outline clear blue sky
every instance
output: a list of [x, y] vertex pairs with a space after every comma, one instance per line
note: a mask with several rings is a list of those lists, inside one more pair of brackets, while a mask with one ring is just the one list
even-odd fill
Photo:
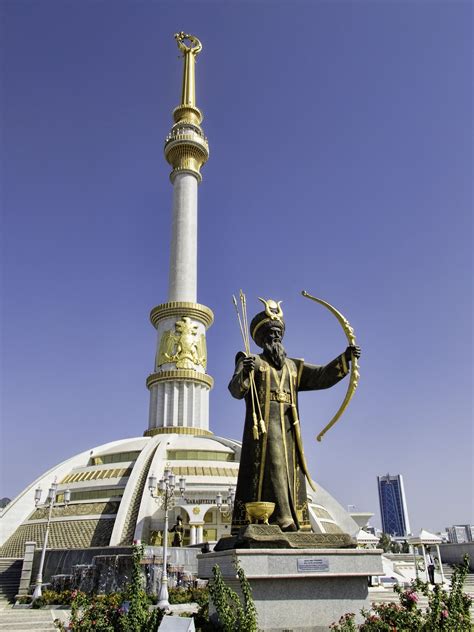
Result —
[[205, 46], [197, 67], [197, 94], [212, 152], [199, 191], [199, 301], [214, 309], [216, 321], [208, 333], [209, 372], [216, 380], [211, 396], [211, 428], [216, 434], [241, 439], [244, 410], [227, 392], [235, 352], [242, 346], [230, 296], [243, 287], [252, 313], [259, 309], [258, 295], [282, 300], [288, 329], [285, 342], [290, 355], [323, 364], [346, 348], [342, 330], [329, 312], [299, 296], [303, 288], [330, 301], [348, 317], [363, 349], [360, 386], [346, 414], [319, 445], [314, 439], [341, 403], [347, 385], [302, 396], [301, 414], [307, 458], [316, 478], [344, 504], [375, 512], [374, 524], [380, 525], [376, 475], [402, 472], [413, 530], [473, 522], [472, 337], [472, 3], [451, 1], [347, 2], [200, 2], [3, 0], [2, 188], [3, 216], [2, 273], [2, 473], [0, 496], [14, 496], [43, 471], [71, 455], [110, 440], [141, 435], [147, 426], [148, 396], [144, 381], [154, 366], [155, 332], [148, 320], [149, 309], [166, 300], [172, 190], [162, 149], [179, 98], [182, 66], [172, 34], [181, 29], [199, 36]]

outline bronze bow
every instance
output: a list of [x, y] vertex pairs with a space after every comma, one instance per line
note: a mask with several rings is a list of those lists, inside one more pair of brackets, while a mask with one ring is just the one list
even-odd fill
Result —
[[[360, 377], [358, 360], [352, 353], [351, 362], [351, 372], [349, 385], [344, 399], [340, 407], [331, 420], [317, 436], [317, 440], [320, 441], [325, 433], [338, 421], [347, 407], [358, 385], [359, 377]], [[356, 345], [356, 342], [354, 330], [347, 319], [332, 305], [322, 299], [314, 297], [305, 291], [301, 291], [303, 296], [321, 304], [331, 311], [338, 320], [343, 329], [350, 346]]]

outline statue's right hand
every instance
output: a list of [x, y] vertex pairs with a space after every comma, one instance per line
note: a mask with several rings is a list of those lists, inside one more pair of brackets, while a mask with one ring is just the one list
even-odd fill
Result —
[[255, 366], [255, 356], [253, 355], [248, 355], [250, 356], [246, 356], [243, 360], [243, 371], [245, 375], [248, 375], [254, 370]]

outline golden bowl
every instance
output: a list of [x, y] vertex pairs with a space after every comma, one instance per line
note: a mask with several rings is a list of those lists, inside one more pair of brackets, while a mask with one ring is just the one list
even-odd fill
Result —
[[275, 503], [269, 502], [251, 502], [249, 503], [245, 503], [245, 507], [249, 518], [251, 523], [256, 523], [262, 520], [264, 524], [268, 524], [268, 520], [271, 516], [275, 508]]

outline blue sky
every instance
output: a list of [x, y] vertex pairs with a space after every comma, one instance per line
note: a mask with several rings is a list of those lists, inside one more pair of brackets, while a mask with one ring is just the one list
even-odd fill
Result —
[[231, 399], [226, 388], [241, 341], [230, 296], [243, 287], [251, 314], [259, 309], [258, 295], [282, 300], [288, 330], [284, 341], [290, 355], [325, 364], [346, 347], [342, 330], [328, 311], [300, 297], [302, 288], [335, 304], [351, 321], [362, 349], [360, 386], [344, 417], [319, 444], [314, 440], [344, 398], [346, 385], [302, 396], [301, 415], [307, 458], [315, 478], [345, 504], [376, 513], [372, 523], [380, 526], [376, 475], [403, 473], [412, 528], [438, 530], [450, 524], [473, 522], [472, 339], [472, 3], [415, 0], [391, 2], [197, 2], [4, 0], [1, 6], [3, 21], [2, 280], [2, 472], [0, 496], [13, 496], [47, 468], [80, 451], [114, 439], [141, 435], [147, 426], [148, 396], [144, 381], [153, 368], [156, 335], [147, 317], [152, 306], [166, 301], [172, 192], [162, 148], [179, 98], [182, 66], [172, 34], [180, 29], [197, 35], [205, 45], [197, 66], [197, 97], [211, 153], [199, 191], [199, 257], [198, 300], [214, 309], [216, 321], [208, 333], [209, 372], [216, 381], [211, 396], [211, 428], [216, 434], [241, 439], [244, 410], [242, 403]]

